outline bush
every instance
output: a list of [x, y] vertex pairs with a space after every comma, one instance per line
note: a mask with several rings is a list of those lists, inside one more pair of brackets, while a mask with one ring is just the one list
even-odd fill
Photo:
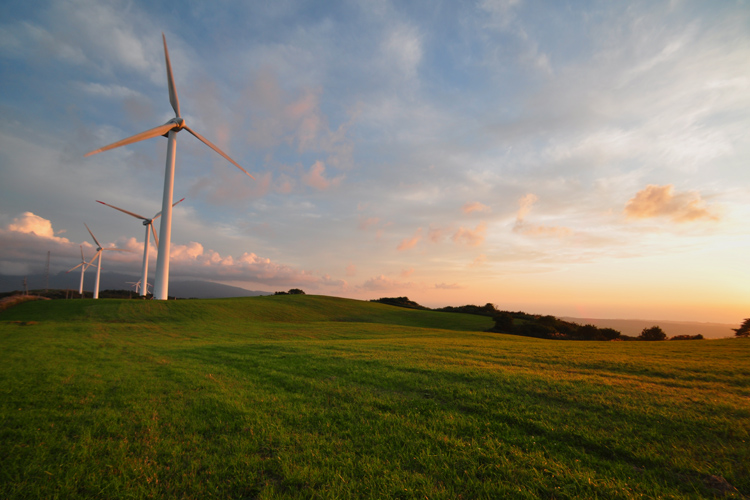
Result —
[[620, 338], [621, 334], [622, 333], [612, 328], [603, 328], [599, 330], [602, 336], [607, 340], [614, 340]]
[[644, 328], [638, 338], [639, 340], [650, 341], [657, 341], [666, 340], [667, 337], [663, 330], [658, 326], [653, 326], [649, 328]]
[[596, 326], [589, 324], [579, 327], [575, 335], [579, 338], [586, 340], [605, 340], [604, 336], [600, 332], [600, 331]]
[[509, 313], [505, 312], [501, 312], [493, 317], [495, 322], [494, 331], [505, 333], [510, 333], [513, 331], [514, 327], [513, 317]]
[[414, 309], [427, 310], [428, 308], [421, 305], [411, 300], [407, 297], [385, 297], [377, 299], [372, 299], [371, 302], [376, 302], [394, 306], [407, 308]]

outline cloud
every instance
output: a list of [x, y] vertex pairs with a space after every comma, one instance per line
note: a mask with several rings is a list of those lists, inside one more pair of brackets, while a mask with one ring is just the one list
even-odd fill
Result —
[[376, 291], [385, 291], [409, 288], [413, 287], [413, 283], [409, 282], [403, 282], [389, 278], [383, 275], [379, 275], [379, 276], [371, 278], [362, 284], [361, 288], [365, 290]]
[[433, 243], [441, 243], [445, 236], [445, 230], [441, 228], [430, 226], [428, 233], [428, 239]]
[[29, 234], [33, 234], [40, 237], [58, 241], [62, 243], [69, 243], [68, 239], [55, 236], [52, 226], [51, 221], [45, 219], [30, 212], [26, 212], [14, 219], [7, 229], [10, 231]]
[[484, 242], [486, 230], [486, 222], [481, 222], [474, 230], [462, 227], [461, 227], [456, 231], [452, 237], [452, 240], [456, 243], [461, 244], [465, 244], [469, 246], [477, 246]]
[[243, 92], [242, 119], [245, 123], [247, 144], [253, 148], [275, 150], [284, 145], [295, 148], [298, 154], [305, 153], [324, 153], [327, 164], [339, 169], [348, 169], [352, 164], [353, 143], [346, 135], [361, 113], [356, 105], [348, 115], [348, 119], [340, 124], [334, 131], [330, 129], [326, 114], [321, 110], [320, 99], [321, 89], [302, 87], [295, 93], [282, 88], [275, 71], [269, 67], [264, 67], [258, 71], [256, 78]]
[[[208, 201], [214, 204], [221, 205], [229, 204], [245, 200], [261, 198], [269, 192], [272, 184], [272, 174], [268, 172], [254, 175], [254, 179], [250, 178], [228, 163], [222, 163], [212, 169], [212, 175], [196, 179], [191, 185], [188, 194], [190, 198], [197, 198], [199, 193], [206, 192]], [[276, 185], [277, 191], [281, 192], [283, 186]]]
[[325, 179], [325, 164], [321, 161], [316, 161], [311, 167], [308, 173], [304, 174], [302, 178], [304, 183], [319, 190], [325, 190], [331, 187], [336, 187], [340, 184], [344, 177], [343, 175], [330, 179]]
[[360, 215], [359, 218], [358, 228], [362, 230], [367, 230], [369, 227], [377, 225], [380, 221], [380, 218], [376, 217], [365, 217]]
[[438, 283], [440, 284], [435, 284], [434, 288], [436, 289], [449, 290], [458, 290], [463, 289], [466, 287], [454, 283], [450, 284], [442, 283]]
[[403, 278], [407, 278], [413, 274], [414, 272], [414, 268], [410, 268], [408, 269], [403, 269], [400, 274], [401, 277]]
[[412, 248], [417, 245], [417, 244], [422, 238], [422, 228], [418, 228], [414, 235], [410, 238], [403, 239], [397, 247], [397, 251], [404, 251]]
[[565, 237], [574, 233], [570, 228], [557, 226], [532, 225], [524, 223], [519, 224], [517, 223], [514, 227], [514, 232], [515, 232], [529, 236], [552, 237]]
[[417, 75], [417, 71], [423, 55], [421, 38], [417, 30], [413, 27], [406, 24], [401, 23], [394, 26], [384, 41], [382, 47], [384, 59], [388, 64], [393, 66], [402, 77], [407, 80], [413, 80]]
[[351, 264], [347, 265], [346, 270], [345, 269], [346, 276], [355, 276], [357, 272], [357, 269], [355, 265], [350, 263]]
[[462, 211], [466, 214], [470, 214], [474, 212], [487, 213], [491, 211], [490, 207], [479, 202], [468, 202], [462, 206]]
[[638, 219], [660, 217], [668, 217], [674, 222], [680, 223], [696, 221], [701, 219], [715, 221], [719, 220], [719, 216], [710, 209], [697, 191], [679, 192], [675, 193], [673, 185], [658, 186], [654, 185], [648, 185], [627, 202], [624, 211], [628, 219]]
[[131, 98], [143, 98], [142, 94], [132, 89], [116, 84], [105, 85], [98, 83], [89, 82], [89, 83], [80, 83], [81, 88], [86, 92], [96, 96], [100, 96], [110, 98], [122, 99]]
[[307, 271], [301, 270], [275, 262], [247, 251], [238, 257], [227, 255], [223, 256], [214, 250], [206, 250], [199, 242], [191, 242], [185, 245], [172, 245], [170, 267], [177, 274], [198, 279], [215, 280], [247, 281], [269, 285], [297, 285], [308, 284], [312, 285], [330, 283], [330, 278], [320, 278]]
[[[279, 263], [247, 251], [238, 257], [222, 255], [198, 242], [193, 241], [186, 244], [172, 244], [170, 248], [170, 273], [173, 278], [186, 278], [260, 283], [268, 285], [346, 286], [346, 281], [333, 279], [326, 275], [319, 277], [310, 272]], [[16, 274], [41, 270], [44, 266], [48, 250], [52, 256], [52, 267], [55, 272], [69, 269], [80, 262], [79, 244], [60, 237], [55, 236], [51, 221], [27, 211], [17, 218], [4, 229], [0, 229], [0, 248], [4, 249], [0, 257], [0, 272], [7, 274]], [[135, 276], [139, 274], [142, 259], [143, 243], [135, 238], [120, 238], [114, 245], [130, 252], [107, 252], [105, 259], [106, 271], [129, 272]], [[92, 255], [93, 246], [85, 241], [81, 244], [88, 260]], [[113, 243], [101, 242], [105, 248], [113, 246]], [[155, 260], [156, 251], [152, 251], [151, 256]]]
[[348, 285], [347, 281], [339, 279], [334, 279], [329, 275], [325, 274], [318, 281], [317, 285], [322, 286], [338, 288], [338, 289], [343, 290], [347, 289]]
[[523, 221], [530, 211], [534, 203], [538, 201], [538, 197], [532, 193], [528, 193], [523, 197], [519, 201], [519, 209], [517, 215], [517, 221]]
[[487, 258], [485, 254], [481, 254], [475, 258], [469, 265], [469, 267], [481, 267], [485, 265], [487, 261]]
[[519, 200], [519, 209], [517, 213], [516, 221], [513, 228], [513, 232], [529, 236], [552, 237], [565, 237], [570, 235], [574, 232], [570, 228], [557, 226], [536, 225], [527, 223], [525, 219], [535, 202], [538, 201], [538, 197], [532, 193], [528, 193]]

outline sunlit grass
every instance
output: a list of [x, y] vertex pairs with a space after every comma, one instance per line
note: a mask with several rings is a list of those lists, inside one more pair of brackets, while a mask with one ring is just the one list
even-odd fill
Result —
[[688, 342], [556, 342], [485, 333], [492, 321], [483, 317], [401, 309], [380, 304], [314, 296], [284, 296], [243, 299], [165, 302], [68, 300], [25, 303], [0, 314], [0, 495], [4, 498], [62, 498], [80, 496], [111, 498], [640, 498], [705, 498], [723, 493], [750, 495], [750, 342], [739, 340]]

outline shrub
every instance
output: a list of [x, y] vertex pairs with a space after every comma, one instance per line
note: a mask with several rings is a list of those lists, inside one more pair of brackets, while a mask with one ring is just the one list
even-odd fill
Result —
[[652, 341], [657, 341], [666, 340], [667, 337], [663, 330], [658, 326], [653, 326], [649, 328], [644, 328], [638, 338], [639, 340]]
[[493, 317], [495, 322], [494, 331], [505, 333], [509, 333], [513, 331], [514, 327], [513, 317], [509, 313], [505, 312], [501, 312]]

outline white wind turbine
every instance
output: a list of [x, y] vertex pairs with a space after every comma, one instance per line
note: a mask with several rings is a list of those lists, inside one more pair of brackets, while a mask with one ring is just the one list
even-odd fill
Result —
[[[137, 292], [138, 294], [141, 289], [141, 281], [136, 281], [138, 282], [127, 282], [127, 285], [128, 284], [135, 288], [136, 294]], [[148, 294], [148, 288], [152, 287], [151, 286], [151, 285], [147, 283], [146, 289], [145, 293], [140, 294], [144, 296]]]
[[168, 300], [169, 258], [171, 234], [173, 188], [174, 180], [176, 145], [176, 135], [180, 130], [184, 129], [229, 161], [253, 179], [253, 176], [212, 143], [187, 126], [180, 113], [179, 102], [174, 82], [165, 36], [162, 34], [163, 38], [170, 103], [175, 113], [175, 117], [164, 124], [101, 148], [90, 152], [84, 156], [87, 156], [161, 135], [166, 136], [168, 141], [162, 208], [162, 221], [160, 225], [157, 265], [154, 292], [154, 299]]
[[[144, 250], [143, 256], [142, 273], [141, 281], [138, 283], [147, 283], [148, 273], [148, 267], [150, 235], [149, 231], [152, 231], [157, 247], [160, 243], [153, 225], [153, 221], [161, 216], [163, 212], [159, 212], [150, 219], [134, 213], [98, 200], [95, 200], [99, 203], [127, 214], [135, 218], [140, 219], [145, 227]], [[141, 287], [141, 296], [147, 296], [147, 287]], [[171, 205], [173, 207], [185, 199], [183, 198]]]
[[93, 294], [93, 299], [98, 299], [99, 291], [100, 276], [102, 260], [102, 255], [104, 250], [119, 251], [127, 252], [128, 250], [121, 249], [115, 248], [103, 248], [87, 225], [84, 223], [89, 233], [97, 246], [97, 252], [91, 260], [89, 265], [92, 265], [94, 261], [98, 257], [97, 273], [96, 275], [95, 286]]
[[93, 261], [86, 263], [81, 246], [80, 248], [81, 252], [81, 263], [76, 266], [68, 271], [66, 272], [68, 273], [80, 267], [81, 268], [81, 272], [79, 288], [79, 295], [83, 295], [83, 289], [84, 273], [87, 268], [92, 265]]

